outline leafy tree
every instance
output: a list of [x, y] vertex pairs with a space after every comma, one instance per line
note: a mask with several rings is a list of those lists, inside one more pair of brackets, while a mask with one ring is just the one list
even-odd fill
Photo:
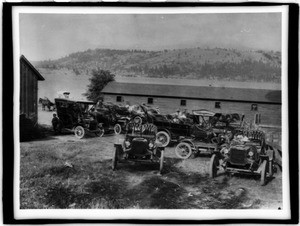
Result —
[[111, 72], [107, 70], [103, 70], [99, 68], [97, 69], [92, 70], [92, 77], [88, 80], [90, 80], [90, 84], [88, 85], [88, 89], [86, 93], [83, 95], [87, 96], [87, 99], [94, 101], [98, 101], [98, 100], [103, 98], [101, 92], [104, 87], [110, 82], [115, 80], [115, 75], [111, 73]]

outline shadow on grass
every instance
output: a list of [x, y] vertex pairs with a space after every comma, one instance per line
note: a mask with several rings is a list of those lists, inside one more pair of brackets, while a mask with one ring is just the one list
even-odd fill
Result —
[[[166, 158], [165, 167], [165, 173], [161, 176], [150, 172], [157, 169], [157, 165], [152, 165], [138, 164], [131, 166], [125, 164], [115, 171], [111, 170], [111, 160], [105, 160], [92, 164], [79, 159], [74, 160], [72, 168], [64, 166], [55, 166], [44, 169], [41, 173], [39, 178], [26, 178], [34, 181], [34, 187], [29, 188], [38, 192], [37, 197], [33, 197], [34, 193], [26, 192], [22, 193], [21, 203], [28, 203], [21, 208], [28, 208], [34, 206], [36, 201], [40, 202], [38, 206], [45, 206], [45, 208], [67, 209], [126, 209], [138, 208], [145, 209], [183, 209], [194, 208], [201, 209], [206, 208], [217, 209], [238, 208], [244, 200], [245, 194], [241, 195], [237, 195], [228, 188], [228, 181], [226, 177], [221, 181], [213, 180], [197, 173], [186, 173], [175, 167], [175, 163], [183, 160]], [[189, 196], [190, 191], [188, 188], [192, 188], [195, 193]], [[224, 194], [222, 191], [227, 187], [228, 192]], [[46, 173], [50, 176], [45, 177]]]
[[[142, 162], [140, 161], [126, 160], [121, 160], [121, 162], [118, 162], [117, 166], [117, 170], [125, 170], [129, 172], [142, 173], [148, 171], [159, 171], [160, 164], [159, 161], [155, 161], [151, 162], [151, 160], [147, 160]], [[175, 158], [166, 158], [165, 156], [163, 167], [163, 174], [166, 174], [175, 169], [177, 168], [171, 167], [175, 164], [181, 161], [183, 161], [182, 160]]]

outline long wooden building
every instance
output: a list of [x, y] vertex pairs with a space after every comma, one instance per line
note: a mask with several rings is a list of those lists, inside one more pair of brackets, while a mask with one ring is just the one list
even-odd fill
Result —
[[205, 109], [218, 113], [233, 113], [244, 114], [247, 121], [263, 125], [268, 125], [281, 126], [281, 90], [252, 89], [221, 87], [175, 85], [157, 84], [142, 84], [132, 83], [110, 82], [102, 91], [105, 102], [112, 102], [118, 104], [133, 104], [144, 103], [155, 107], [159, 107], [162, 113], [173, 113], [178, 109], [192, 111], [190, 110]]
[[25, 115], [34, 121], [38, 120], [37, 119], [37, 115], [38, 103], [37, 97], [38, 89], [38, 81], [40, 81], [44, 80], [43, 76], [38, 72], [32, 64], [28, 61], [24, 55], [23, 54], [20, 58], [20, 114], [27, 114]]

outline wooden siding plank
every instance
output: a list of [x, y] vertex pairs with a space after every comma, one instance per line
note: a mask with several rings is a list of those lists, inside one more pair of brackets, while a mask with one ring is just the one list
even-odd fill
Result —
[[[245, 115], [245, 120], [249, 122], [253, 122], [256, 113], [261, 113], [261, 124], [272, 125], [281, 125], [281, 105], [262, 104], [258, 104], [258, 111], [251, 111], [251, 103], [229, 102], [230, 101], [221, 102], [221, 108], [216, 110], [215, 105], [215, 101], [202, 100], [186, 99], [186, 106], [180, 106], [180, 99], [166, 98], [160, 98], [154, 97], [152, 107], [159, 107], [162, 114], [173, 113], [178, 109], [182, 110], [187, 109], [188, 111], [200, 109], [204, 109], [212, 111], [216, 113], [236, 113]], [[130, 104], [128, 105], [147, 103], [147, 97], [122, 95], [123, 97], [123, 101], [121, 104]], [[104, 94], [104, 102], [111, 102], [117, 104], [121, 103], [116, 101], [116, 95], [111, 95]]]
[[37, 117], [37, 85], [38, 85], [36, 76], [35, 75], [31, 70], [25, 63], [21, 61], [20, 68], [20, 113], [25, 113], [29, 117], [33, 115], [31, 114], [35, 114]]

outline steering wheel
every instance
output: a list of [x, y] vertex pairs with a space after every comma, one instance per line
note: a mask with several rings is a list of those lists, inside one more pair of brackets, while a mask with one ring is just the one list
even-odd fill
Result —
[[193, 125], [199, 130], [203, 130], [202, 126], [198, 124]]

